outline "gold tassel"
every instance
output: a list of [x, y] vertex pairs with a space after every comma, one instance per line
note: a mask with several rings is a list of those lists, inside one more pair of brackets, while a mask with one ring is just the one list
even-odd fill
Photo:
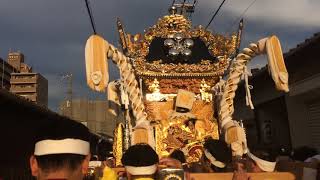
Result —
[[115, 130], [114, 136], [113, 153], [114, 157], [116, 161], [116, 163], [115, 161], [116, 167], [121, 166], [122, 166], [121, 159], [122, 159], [123, 151], [123, 133], [124, 125], [121, 123], [120, 123]]

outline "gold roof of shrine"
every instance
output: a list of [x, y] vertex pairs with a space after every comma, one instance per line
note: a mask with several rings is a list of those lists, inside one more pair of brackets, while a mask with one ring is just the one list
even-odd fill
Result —
[[[133, 65], [137, 76], [144, 79], [155, 78], [178, 78], [185, 77], [206, 79], [223, 75], [229, 64], [228, 58], [235, 52], [237, 35], [233, 34], [230, 36], [225, 36], [213, 33], [205, 29], [201, 26], [199, 26], [192, 28], [191, 22], [182, 15], [178, 14], [174, 14], [172, 15], [167, 15], [159, 19], [155, 25], [147, 29], [143, 35], [139, 34], [132, 36], [128, 34], [126, 40], [128, 50], [127, 55], [132, 58]], [[174, 63], [163, 62], [163, 59], [159, 58], [160, 59], [155, 58], [151, 59], [153, 61], [147, 60], [153, 40], [157, 38], [162, 38], [164, 39], [172, 37], [175, 33], [180, 33], [186, 38], [200, 39], [204, 44], [205, 49], [209, 52], [211, 56], [216, 58], [215, 60], [201, 59], [194, 63]]]

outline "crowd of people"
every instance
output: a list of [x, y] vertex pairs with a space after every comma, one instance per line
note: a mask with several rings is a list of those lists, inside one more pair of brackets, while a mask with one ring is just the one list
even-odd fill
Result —
[[[129, 179], [136, 180], [142, 180], [161, 179], [163, 170], [172, 169], [181, 174], [186, 179], [190, 179], [188, 175], [191, 173], [209, 173], [232, 172], [234, 180], [244, 180], [251, 179], [247, 172], [273, 172], [276, 168], [277, 155], [266, 151], [250, 151], [243, 157], [232, 157], [232, 153], [229, 147], [224, 141], [207, 138], [204, 143], [203, 148], [203, 154], [199, 162], [193, 163], [186, 163], [186, 158], [184, 153], [178, 149], [174, 150], [168, 157], [160, 158], [153, 148], [147, 144], [138, 144], [130, 146], [124, 153], [121, 161], [125, 171], [121, 173], [115, 171], [114, 160], [110, 158], [104, 161], [99, 161], [98, 157], [90, 155], [89, 131], [84, 125], [70, 121], [63, 122], [54, 124], [42, 129], [35, 144], [34, 154], [30, 158], [30, 167], [33, 175], [37, 180], [50, 179], [66, 179], [70, 180], [87, 179], [93, 179], [88, 174], [89, 167], [102, 167], [103, 171], [100, 175], [103, 180]], [[296, 150], [293, 156], [297, 160], [318, 163], [319, 159], [317, 152], [304, 148]]]

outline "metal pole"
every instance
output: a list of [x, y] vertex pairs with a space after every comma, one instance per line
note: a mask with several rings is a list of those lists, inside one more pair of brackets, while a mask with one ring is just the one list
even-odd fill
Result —
[[[66, 74], [62, 76], [61, 80], [63, 80], [67, 79], [68, 81], [67, 80], [68, 86], [66, 100], [67, 103], [66, 108], [70, 108], [70, 114], [69, 114], [71, 119], [73, 119], [73, 114], [72, 110], [73, 112], [72, 105], [73, 98], [72, 83], [72, 76], [73, 76], [71, 72], [70, 74]], [[68, 107], [68, 102], [70, 102], [70, 107]]]
[[1, 87], [4, 88], [4, 60], [2, 60], [2, 81], [1, 79], [2, 83], [1, 81]]
[[236, 52], [235, 56], [239, 53], [240, 49], [242, 35], [243, 29], [243, 18], [242, 18], [239, 23], [238, 31], [237, 35], [236, 48]]
[[73, 120], [73, 97], [72, 84], [72, 80], [73, 82], [72, 77], [73, 79], [72, 74], [70, 74], [69, 79], [69, 88], [68, 92], [70, 103], [70, 105], [71, 113], [70, 113]]

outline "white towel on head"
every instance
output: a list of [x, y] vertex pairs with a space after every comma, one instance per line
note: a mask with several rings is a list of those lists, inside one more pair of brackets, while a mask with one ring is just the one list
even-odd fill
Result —
[[204, 155], [209, 159], [210, 163], [217, 167], [222, 168], [223, 168], [227, 165], [226, 164], [220, 161], [216, 160], [216, 159], [209, 151], [205, 150], [204, 151]]
[[126, 171], [132, 175], [150, 175], [154, 174], [157, 170], [157, 165], [153, 164], [155, 165], [145, 166], [138, 167], [134, 166], [125, 166]]
[[247, 153], [248, 157], [249, 157], [254, 161], [255, 161], [257, 165], [258, 165], [260, 169], [266, 172], [273, 172], [275, 168], [276, 164], [276, 162], [272, 162], [264, 160], [260, 158], [259, 158], [248, 151]]

